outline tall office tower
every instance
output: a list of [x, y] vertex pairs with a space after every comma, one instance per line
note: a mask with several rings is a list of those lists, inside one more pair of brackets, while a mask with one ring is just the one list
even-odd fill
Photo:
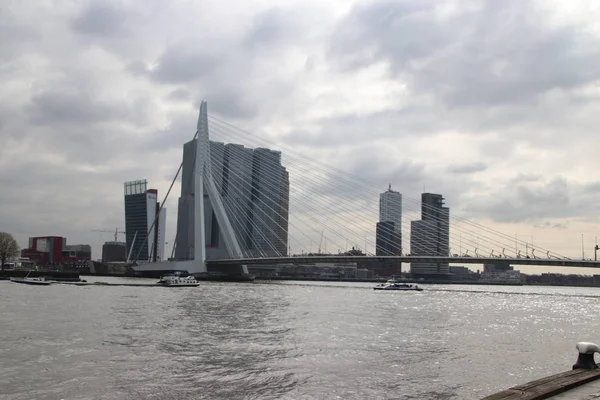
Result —
[[[449, 208], [444, 207], [444, 199], [442, 195], [429, 193], [422, 193], [422, 211], [421, 220], [411, 221], [411, 255], [416, 256], [449, 256]], [[414, 275], [446, 275], [450, 272], [448, 263], [411, 263], [411, 273]]]
[[175, 258], [181, 260], [190, 259], [194, 259], [193, 247], [194, 243], [194, 228], [193, 224], [194, 208], [194, 172], [196, 145], [196, 139], [184, 144], [183, 149], [183, 160], [181, 180], [181, 194], [178, 201], [178, 205], [177, 228], [175, 246]]
[[[289, 187], [288, 171], [281, 165], [281, 153], [266, 149], [250, 149], [238, 144], [227, 144], [210, 141], [211, 172], [232, 226], [242, 250], [249, 255], [285, 255], [288, 241]], [[177, 231], [175, 259], [192, 259], [194, 255], [194, 207], [193, 202], [195, 150], [195, 140], [184, 144], [181, 195], [179, 201]], [[227, 251], [207, 193], [204, 198], [207, 258], [228, 257]]]
[[[246, 232], [249, 221], [249, 203], [251, 195], [252, 151], [241, 145], [210, 142], [211, 158], [216, 159], [215, 168], [213, 168], [213, 177], [222, 196], [223, 204], [241, 249], [245, 249], [243, 232]], [[208, 251], [227, 254], [220, 238], [220, 230], [215, 215], [206, 218], [207, 224], [206, 231], [210, 240], [207, 244], [213, 248], [220, 249]], [[206, 195], [205, 207], [213, 207]], [[212, 233], [209, 237], [208, 232]]]
[[247, 233], [255, 239], [251, 242], [247, 240], [249, 250], [257, 257], [262, 255], [277, 256], [283, 256], [287, 254], [288, 215], [289, 209], [289, 176], [287, 171], [281, 164], [281, 153], [264, 148], [256, 148], [253, 153], [252, 176], [252, 187], [250, 208], [251, 224], [251, 230]]
[[157, 220], [156, 220], [154, 229], [155, 235], [155, 252], [152, 254], [155, 254], [155, 260], [159, 262], [165, 260], [166, 262], [165, 255], [166, 231], [166, 215], [167, 209], [163, 207], [161, 210], [160, 203], [157, 202], [157, 207], [156, 212], [158, 216]]
[[399, 192], [391, 190], [391, 184], [387, 191], [380, 194], [379, 207], [379, 221], [376, 225], [376, 255], [383, 256], [402, 255], [402, 196]]
[[158, 193], [156, 189], [147, 189], [147, 180], [139, 180], [124, 183], [125, 222], [127, 255], [131, 253], [131, 260], [148, 261], [159, 261], [163, 259], [164, 255], [164, 240], [165, 236], [164, 231], [166, 223], [166, 210], [164, 207], [155, 223], [160, 207], [157, 198]]

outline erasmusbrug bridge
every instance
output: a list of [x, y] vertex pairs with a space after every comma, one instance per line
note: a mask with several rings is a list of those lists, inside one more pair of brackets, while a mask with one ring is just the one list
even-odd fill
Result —
[[181, 172], [182, 193], [179, 199], [177, 236], [170, 261], [156, 263], [138, 262], [137, 271], [185, 270], [195, 275], [218, 269], [248, 274], [248, 266], [256, 265], [324, 263], [404, 262], [416, 266], [436, 266], [454, 264], [508, 263], [514, 265], [577, 267], [600, 267], [600, 261], [572, 259], [538, 246], [522, 237], [505, 234], [452, 214], [447, 208], [423, 203], [419, 200], [403, 196], [397, 204], [388, 204], [402, 218], [394, 224], [376, 224], [379, 220], [381, 187], [292, 150], [276, 151], [277, 146], [208, 113], [206, 101], [201, 103], [196, 135], [184, 146], [184, 159], [167, 195]]

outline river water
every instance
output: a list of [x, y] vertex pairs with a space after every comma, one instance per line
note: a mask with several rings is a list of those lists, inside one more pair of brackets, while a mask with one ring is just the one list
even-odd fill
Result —
[[[582, 288], [432, 285], [422, 292], [374, 292], [370, 283], [283, 282], [275, 283], [202, 283], [199, 288], [32, 286], [0, 281], [0, 399], [419, 399], [477, 399], [506, 387], [570, 369], [576, 358], [575, 342], [585, 340], [600, 342], [600, 289]], [[126, 282], [126, 278], [91, 278], [87, 281]]]

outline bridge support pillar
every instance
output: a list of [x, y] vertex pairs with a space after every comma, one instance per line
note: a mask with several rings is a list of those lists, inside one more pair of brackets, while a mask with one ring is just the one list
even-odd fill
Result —
[[[227, 214], [219, 192], [212, 177], [210, 151], [209, 130], [208, 126], [207, 103], [202, 101], [200, 108], [197, 130], [198, 136], [196, 146], [195, 169], [194, 208], [195, 212], [194, 219], [194, 246], [195, 270], [188, 273], [207, 272], [206, 263], [206, 225], [204, 209], [204, 195], [207, 194], [223, 237], [227, 251], [232, 258], [242, 258], [243, 254], [232, 225]], [[248, 274], [247, 265], [241, 265], [239, 273]]]

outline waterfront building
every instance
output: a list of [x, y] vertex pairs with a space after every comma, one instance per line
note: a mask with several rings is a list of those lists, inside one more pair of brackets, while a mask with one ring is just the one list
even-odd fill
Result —
[[113, 262], [123, 262], [127, 260], [127, 247], [125, 242], [109, 241], [111, 242], [105, 242], [102, 248], [102, 263]]
[[166, 209], [163, 208], [159, 216], [160, 204], [157, 200], [158, 194], [157, 189], [147, 189], [147, 180], [139, 180], [137, 181], [125, 182], [124, 187], [126, 249], [128, 254], [131, 253], [131, 260], [148, 261], [158, 262], [164, 258], [164, 246], [166, 219]]
[[[256, 148], [253, 153], [250, 211], [249, 217], [251, 221], [250, 230], [246, 236], [246, 247], [255, 258], [262, 255], [271, 256], [283, 256], [287, 255], [288, 243], [289, 187], [289, 178], [287, 170], [281, 164], [281, 152], [263, 148]], [[250, 241], [250, 237], [254, 237], [256, 240]]]
[[66, 244], [66, 238], [58, 236], [44, 236], [42, 237], [30, 237], [29, 239], [28, 248], [21, 250], [21, 257], [29, 259], [38, 265], [42, 265], [59, 264], [63, 262], [63, 251]]
[[517, 270], [498, 270], [494, 271], [485, 271], [481, 273], [480, 283], [501, 284], [509, 284], [518, 285], [523, 283], [523, 278], [521, 273]]
[[[210, 141], [211, 173], [242, 251], [251, 256], [275, 256], [286, 255], [288, 239], [289, 192], [289, 178], [287, 170], [281, 165], [281, 153], [265, 148], [250, 149], [238, 144], [216, 142]], [[194, 258], [194, 172], [196, 139], [184, 144], [181, 189], [178, 207], [177, 234], [175, 248], [175, 259], [182, 260]], [[204, 194], [205, 233], [206, 259], [224, 258], [228, 256], [219, 226], [207, 193]]]
[[[449, 208], [444, 206], [444, 199], [441, 194], [426, 193], [422, 193], [421, 220], [411, 221], [411, 255], [416, 256], [449, 256]], [[449, 275], [449, 267], [448, 263], [411, 263], [411, 274], [418, 276], [438, 278]]]
[[167, 209], [163, 207], [161, 210], [160, 205], [158, 201], [156, 207], [156, 212], [158, 216], [155, 229], [154, 229], [156, 248], [155, 254], [156, 254], [155, 260], [159, 262], [165, 260], [166, 260], [165, 255], [166, 231], [166, 217]]
[[379, 221], [376, 225], [376, 255], [383, 256], [402, 255], [402, 196], [399, 192], [391, 190], [391, 184], [387, 191], [380, 194], [379, 207]]
[[[376, 256], [387, 256], [402, 255], [402, 196], [399, 192], [392, 190], [390, 185], [388, 190], [380, 194], [379, 203], [379, 221], [376, 225]], [[397, 275], [401, 274], [402, 262], [389, 260], [384, 262], [379, 262], [378, 270], [390, 272], [389, 275]]]
[[506, 262], [499, 260], [501, 261], [497, 261], [483, 264], [483, 272], [497, 272], [510, 271], [514, 270], [514, 267], [509, 264], [511, 263]]
[[79, 260], [87, 260], [91, 259], [91, 246], [87, 244], [76, 244], [74, 245], [65, 245], [63, 253], [67, 252], [69, 257], [78, 259]]
[[91, 260], [91, 256], [92, 250], [90, 245], [84, 244], [66, 245], [66, 239], [65, 242], [64, 249], [62, 253], [62, 264], [80, 264], [85, 263]]
[[47, 265], [66, 264], [73, 264], [91, 260], [91, 246], [87, 244], [67, 245], [67, 239], [60, 236], [44, 236], [42, 237], [30, 237], [28, 247], [21, 250], [21, 257], [29, 259], [35, 264], [39, 266]]
[[379, 222], [393, 222], [395, 225], [397, 230], [400, 231], [402, 216], [402, 195], [398, 192], [391, 189], [391, 184], [386, 192], [380, 194], [379, 207]]

